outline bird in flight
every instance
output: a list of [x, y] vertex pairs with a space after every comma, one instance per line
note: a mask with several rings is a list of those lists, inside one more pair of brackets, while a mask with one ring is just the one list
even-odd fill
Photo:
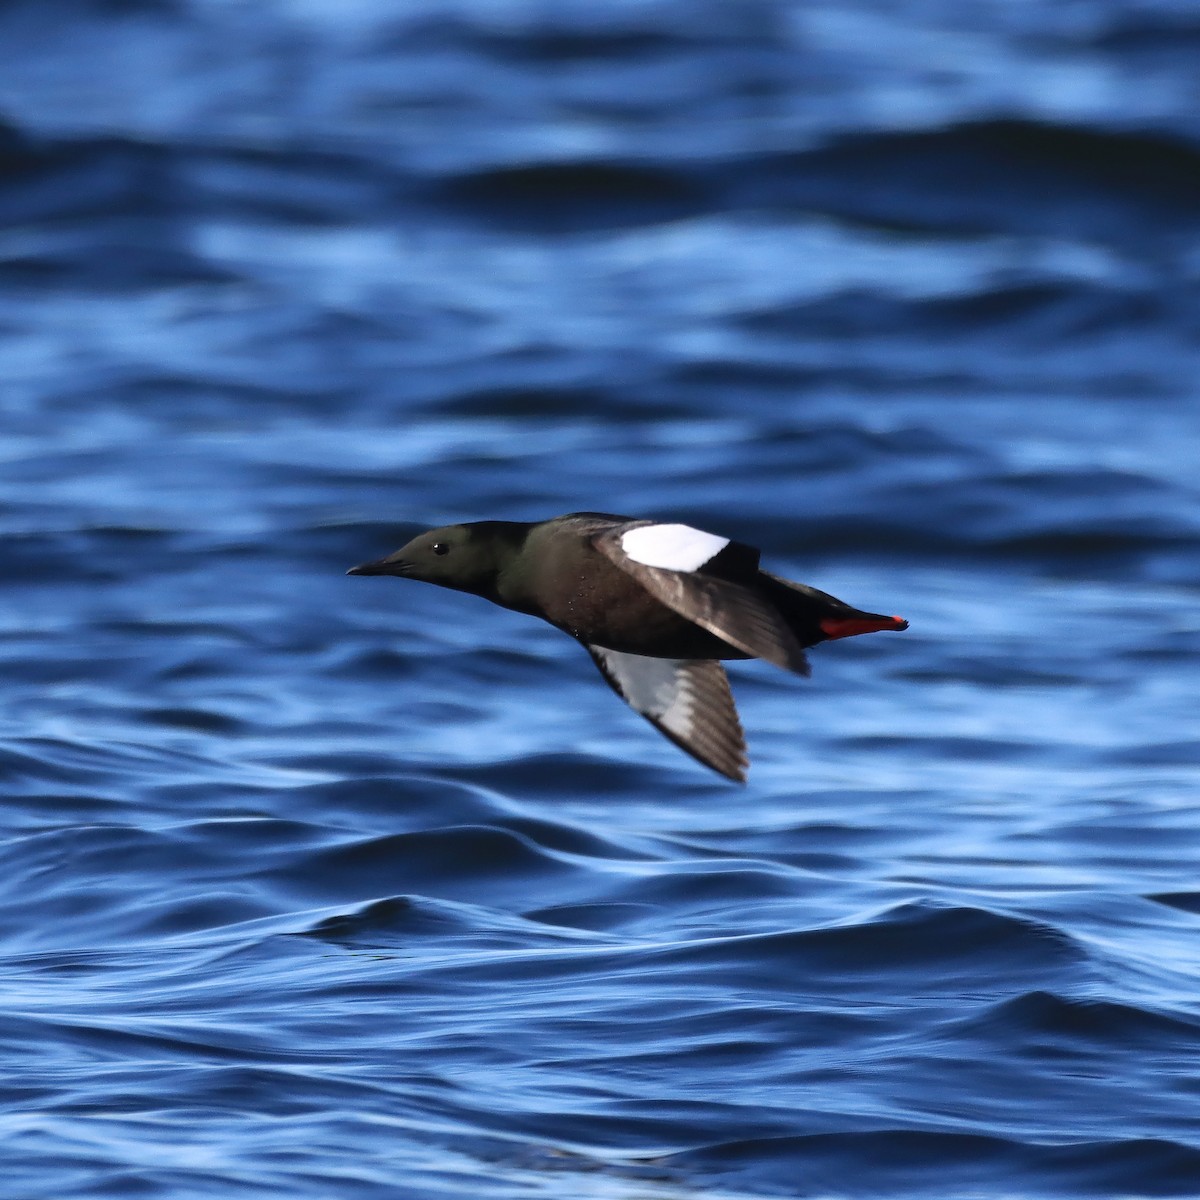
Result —
[[810, 674], [804, 649], [825, 641], [878, 631], [907, 629], [903, 618], [862, 611], [812, 587], [760, 570], [757, 548], [681, 524], [582, 511], [539, 522], [479, 521], [425, 531], [385, 558], [353, 567], [347, 574], [399, 576], [477, 595], [509, 609], [539, 617], [581, 642], [612, 689], [678, 747], [723, 776], [744, 783], [749, 763], [741, 726], [721, 660], [760, 658], [801, 676]]

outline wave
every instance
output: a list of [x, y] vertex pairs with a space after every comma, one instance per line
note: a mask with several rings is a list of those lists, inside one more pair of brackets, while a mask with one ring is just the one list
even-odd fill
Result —
[[1192, 1193], [1200, 1184], [1200, 1152], [1187, 1144], [1166, 1139], [1131, 1138], [1044, 1145], [1007, 1137], [896, 1128], [847, 1133], [825, 1133], [796, 1138], [738, 1140], [670, 1160], [724, 1180], [744, 1180], [758, 1186], [794, 1186], [797, 1180], [816, 1194], [837, 1196], [870, 1193], [916, 1194], [966, 1192], [983, 1196], [1019, 1194], [1032, 1197], [1055, 1197], [1064, 1194], [1178, 1196]]

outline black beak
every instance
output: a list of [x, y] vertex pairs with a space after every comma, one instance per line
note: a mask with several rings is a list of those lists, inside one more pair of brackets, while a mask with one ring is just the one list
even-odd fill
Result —
[[408, 561], [394, 558], [383, 559], [354, 566], [347, 571], [347, 575], [371, 576], [390, 575], [404, 575], [411, 565]]

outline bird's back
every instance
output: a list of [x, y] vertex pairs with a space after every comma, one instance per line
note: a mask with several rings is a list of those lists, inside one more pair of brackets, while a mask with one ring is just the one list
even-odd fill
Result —
[[646, 590], [642, 583], [595, 548], [592, 537], [630, 519], [606, 514], [579, 513], [531, 529], [520, 569], [520, 587], [512, 590], [504, 603], [544, 619], [584, 643], [632, 654], [664, 658], [745, 658], [742, 652], [688, 620]]

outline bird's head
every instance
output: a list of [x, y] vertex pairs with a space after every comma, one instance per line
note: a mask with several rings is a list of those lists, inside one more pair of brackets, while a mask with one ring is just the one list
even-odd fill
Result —
[[484, 529], [491, 522], [477, 522], [437, 528], [420, 534], [387, 557], [353, 567], [347, 573], [351, 575], [388, 575], [414, 579], [452, 589], [486, 595], [492, 590], [499, 566], [495, 542]]

